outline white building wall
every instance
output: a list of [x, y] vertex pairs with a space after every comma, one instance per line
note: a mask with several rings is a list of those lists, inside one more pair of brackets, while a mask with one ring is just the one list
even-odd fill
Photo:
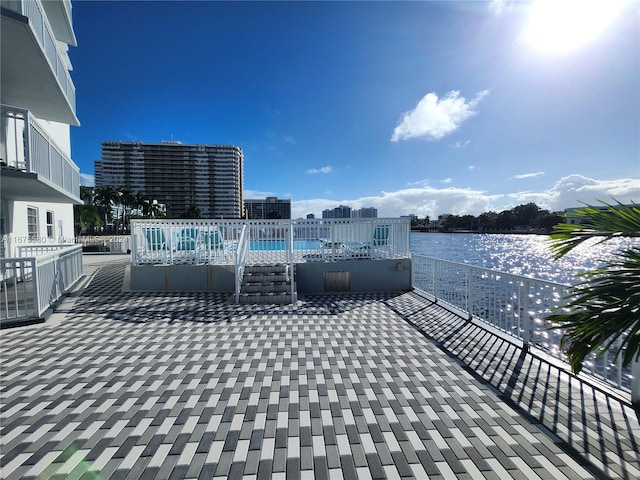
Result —
[[[69, 204], [36, 202], [29, 202], [17, 201], [15, 202], [8, 202], [5, 220], [8, 231], [4, 238], [6, 251], [5, 256], [9, 257], [18, 256], [16, 247], [35, 244], [59, 244], [63, 243], [74, 244], [74, 226], [73, 205]], [[38, 234], [36, 238], [30, 238], [28, 228], [28, 208], [34, 208], [37, 213]], [[53, 220], [52, 225], [47, 223], [48, 217], [47, 212], [51, 212], [48, 218]]]

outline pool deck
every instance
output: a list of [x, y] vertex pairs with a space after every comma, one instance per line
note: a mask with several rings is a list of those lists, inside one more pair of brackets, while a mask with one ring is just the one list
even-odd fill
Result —
[[637, 412], [617, 396], [608, 395], [551, 364], [468, 322], [412, 292], [306, 296], [294, 306], [232, 305], [227, 295], [211, 293], [143, 293], [127, 291], [125, 273], [128, 256], [84, 256], [85, 279], [45, 323], [2, 330], [0, 378], [0, 477], [4, 479], [356, 479], [412, 478], [421, 479], [535, 479], [640, 478], [640, 428]]

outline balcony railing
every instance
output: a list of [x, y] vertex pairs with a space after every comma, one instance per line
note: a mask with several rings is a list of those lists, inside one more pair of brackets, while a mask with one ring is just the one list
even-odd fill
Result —
[[[521, 341], [523, 346], [535, 348], [556, 359], [567, 362], [566, 356], [559, 348], [562, 331], [549, 328], [551, 324], [545, 319], [554, 308], [561, 306], [569, 288], [565, 285], [418, 255], [412, 255], [414, 289], [425, 293], [442, 304], [448, 305], [472, 320], [480, 320]], [[614, 358], [619, 348], [619, 343], [618, 347], [600, 355], [592, 354], [587, 359], [583, 371], [630, 395], [633, 402], [640, 402], [640, 362], [635, 362], [631, 368], [623, 369], [621, 357]]]
[[80, 197], [80, 186], [79, 169], [71, 159], [66, 156], [27, 110], [2, 105], [0, 106], [3, 141], [3, 150], [0, 154], [7, 166], [24, 172], [37, 174], [75, 197]]
[[11, 0], [3, 3], [3, 7], [7, 8], [29, 18], [29, 23], [58, 81], [60, 86], [66, 97], [74, 113], [76, 110], [76, 100], [75, 87], [63, 60], [63, 54], [59, 51], [53, 31], [47, 20], [42, 3], [38, 0]]
[[405, 258], [410, 256], [409, 244], [410, 222], [408, 218], [373, 218], [366, 219], [254, 220], [135, 220], [131, 222], [132, 260], [134, 264], [163, 264], [167, 265], [179, 263], [208, 264], [235, 264], [237, 260], [237, 250], [242, 227], [247, 226], [248, 251], [245, 261], [249, 265], [276, 263], [298, 263], [312, 261], [332, 261], [356, 259], [382, 259]]
[[18, 258], [0, 258], [0, 322], [4, 323], [40, 317], [53, 304], [78, 281], [82, 274], [82, 245], [35, 245], [18, 247]]

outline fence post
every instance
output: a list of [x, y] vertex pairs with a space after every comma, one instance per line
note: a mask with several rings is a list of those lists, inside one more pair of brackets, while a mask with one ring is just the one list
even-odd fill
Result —
[[531, 325], [529, 314], [529, 296], [530, 284], [529, 280], [525, 280], [522, 285], [523, 285], [522, 289], [523, 291], [521, 295], [522, 299], [522, 305], [519, 313], [520, 317], [520, 325], [523, 330], [522, 336], [523, 342], [523, 347], [525, 351], [528, 351], [530, 345], [531, 339], [530, 331]]
[[472, 308], [473, 298], [473, 281], [472, 268], [467, 267], [466, 272], [466, 279], [467, 277], [466, 286], [467, 286], [466, 293], [466, 303], [467, 307], [466, 308], [468, 315], [468, 320], [471, 320], [473, 316]]
[[640, 360], [635, 360], [631, 365], [631, 374], [632, 378], [631, 383], [631, 401], [636, 407], [640, 407]]

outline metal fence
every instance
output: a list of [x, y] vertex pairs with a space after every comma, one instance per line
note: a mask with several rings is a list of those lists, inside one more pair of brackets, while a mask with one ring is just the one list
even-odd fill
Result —
[[369, 219], [248, 220], [131, 220], [131, 237], [132, 261], [134, 265], [147, 264], [163, 264], [167, 265], [183, 263], [200, 264], [236, 264], [236, 252], [242, 228], [247, 225], [248, 247], [246, 263], [250, 265], [272, 263], [300, 263], [310, 261], [333, 261], [349, 259], [409, 258], [410, 219], [406, 218], [375, 218]]
[[[556, 358], [566, 362], [566, 356], [559, 348], [562, 331], [549, 328], [551, 324], [546, 319], [553, 309], [562, 305], [570, 286], [428, 257], [414, 254], [412, 258], [413, 270], [413, 287], [457, 309], [472, 318], [477, 318], [522, 341], [524, 345], [535, 347]], [[621, 358], [614, 359], [618, 349], [613, 349], [600, 356], [591, 354], [585, 363], [583, 371], [592, 375], [619, 389], [630, 393], [635, 402], [640, 401], [640, 384], [638, 380], [640, 365], [637, 361], [631, 368], [623, 369]]]
[[39, 317], [67, 291], [82, 276], [82, 247], [78, 245], [36, 245], [18, 247], [18, 257], [0, 259], [0, 301], [1, 305], [0, 321], [4, 322]]

